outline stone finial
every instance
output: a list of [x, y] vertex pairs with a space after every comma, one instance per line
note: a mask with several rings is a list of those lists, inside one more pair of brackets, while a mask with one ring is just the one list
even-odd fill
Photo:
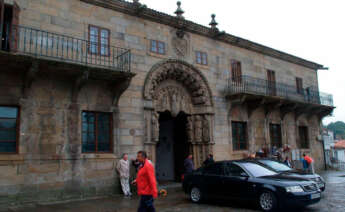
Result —
[[178, 7], [176, 11], [175, 10], [175, 14], [176, 14], [178, 18], [185, 18], [183, 16], [184, 12], [181, 8], [181, 2], [179, 1], [178, 0], [177, 5]]
[[133, 0], [133, 3], [136, 4], [140, 4], [139, 0]]
[[208, 24], [210, 25], [212, 29], [217, 29], [217, 26], [218, 24], [215, 19], [216, 15], [214, 14], [212, 14], [211, 17], [212, 19], [210, 23]]

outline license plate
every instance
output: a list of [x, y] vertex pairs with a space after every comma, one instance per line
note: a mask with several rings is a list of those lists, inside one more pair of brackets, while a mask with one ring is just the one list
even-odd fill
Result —
[[321, 197], [321, 194], [319, 193], [315, 193], [317, 194], [311, 194], [311, 199], [316, 199]]

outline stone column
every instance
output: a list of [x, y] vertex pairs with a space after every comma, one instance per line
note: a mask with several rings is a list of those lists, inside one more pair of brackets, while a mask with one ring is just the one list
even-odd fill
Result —
[[[152, 101], [145, 101], [144, 104], [144, 118], [145, 122], [144, 131], [144, 139], [143, 148], [151, 159], [153, 163], [156, 163], [156, 145], [158, 141], [159, 137], [159, 121], [158, 117], [153, 108]], [[158, 134], [157, 131], [157, 126], [158, 128]]]

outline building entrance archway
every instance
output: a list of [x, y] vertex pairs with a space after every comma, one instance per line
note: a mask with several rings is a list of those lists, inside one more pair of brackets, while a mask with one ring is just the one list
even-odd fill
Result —
[[[212, 94], [206, 79], [201, 72], [191, 65], [183, 61], [170, 59], [160, 62], [153, 67], [146, 77], [143, 94], [145, 101], [144, 109], [145, 127], [145, 138], [144, 147], [155, 164], [157, 169], [157, 178], [163, 178], [178, 179], [180, 174], [183, 162], [181, 158], [186, 156], [192, 153], [195, 167], [199, 167], [206, 158], [207, 154], [212, 153], [214, 142], [213, 137], [214, 115], [213, 109]], [[185, 142], [172, 142], [179, 136], [184, 136]], [[174, 133], [174, 122], [178, 122], [178, 125], [180, 133]], [[174, 153], [177, 154], [182, 151], [182, 156], [177, 158], [173, 157]], [[167, 163], [169, 168], [162, 168], [161, 164]], [[161, 154], [162, 148], [166, 153], [171, 152], [168, 154]], [[181, 116], [185, 118], [181, 122]], [[174, 148], [180, 151], [174, 152]], [[174, 165], [175, 161], [179, 165]]]

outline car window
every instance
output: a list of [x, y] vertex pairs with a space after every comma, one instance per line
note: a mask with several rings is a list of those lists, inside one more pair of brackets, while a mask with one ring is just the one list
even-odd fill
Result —
[[260, 160], [258, 161], [269, 167], [275, 170], [276, 171], [280, 172], [283, 171], [291, 171], [292, 169], [286, 165], [282, 163], [276, 161], [270, 160]]
[[235, 164], [231, 163], [229, 164], [227, 164], [225, 168], [225, 174], [228, 176], [242, 176], [242, 174], [243, 174], [247, 175], [245, 171], [242, 168]]
[[251, 174], [255, 177], [259, 177], [266, 176], [274, 175], [278, 174], [278, 173], [267, 168], [263, 166], [256, 163], [250, 162], [244, 162], [246, 163], [241, 163], [244, 168]]
[[224, 171], [223, 173], [223, 165], [221, 163], [217, 163], [215, 164], [211, 164], [205, 167], [204, 166], [203, 172], [204, 174], [213, 175], [223, 175]]

